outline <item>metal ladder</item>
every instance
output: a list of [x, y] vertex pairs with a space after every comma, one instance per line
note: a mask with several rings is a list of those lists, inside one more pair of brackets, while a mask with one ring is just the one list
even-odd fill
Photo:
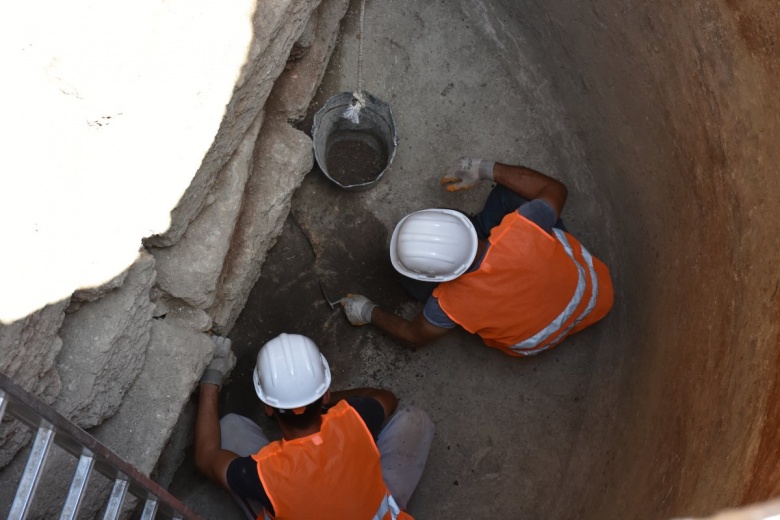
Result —
[[75, 519], [86, 490], [90, 475], [93, 469], [114, 482], [112, 491], [105, 509], [103, 520], [119, 518], [123, 503], [128, 493], [144, 503], [141, 519], [166, 518], [199, 520], [198, 516], [159, 485], [121, 458], [100, 442], [37, 398], [14, 383], [4, 374], [0, 372], [0, 422], [6, 413], [37, 431], [34, 442], [25, 470], [17, 488], [15, 498], [7, 518], [15, 520], [27, 518], [51, 445], [56, 444], [79, 460], [59, 519]]

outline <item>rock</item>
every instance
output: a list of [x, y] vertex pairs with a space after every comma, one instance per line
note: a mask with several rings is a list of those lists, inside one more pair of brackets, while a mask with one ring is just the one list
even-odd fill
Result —
[[171, 226], [166, 232], [149, 237], [146, 241], [147, 245], [158, 247], [170, 246], [181, 238], [192, 220], [200, 213], [219, 172], [234, 152], [265, 104], [275, 81], [284, 68], [293, 45], [301, 35], [312, 12], [320, 2], [316, 0], [276, 0], [264, 3], [256, 11], [253, 19], [254, 37], [246, 54], [246, 62], [236, 83], [233, 96], [226, 108], [219, 130], [197, 173], [178, 204], [171, 213]]
[[146, 474], [151, 472], [176, 423], [185, 403], [193, 392], [207, 364], [211, 360], [214, 345], [208, 335], [196, 331], [183, 329], [170, 325], [164, 320], [153, 320], [150, 342], [143, 370], [127, 394], [117, 414], [90, 432], [124, 459]]
[[165, 322], [173, 326], [187, 330], [206, 332], [212, 328], [212, 319], [206, 312], [201, 309], [196, 309], [183, 305], [171, 305], [168, 310], [165, 316]]
[[94, 301], [98, 299], [108, 292], [114, 289], [122, 286], [127, 275], [128, 271], [124, 271], [104, 285], [76, 290], [72, 295], [70, 299], [70, 304], [65, 312], [70, 313], [76, 312], [80, 307], [82, 303], [87, 302]]
[[[212, 354], [213, 344], [208, 335], [170, 325], [164, 320], [152, 320], [151, 337], [143, 369], [114, 416], [88, 432], [126, 461], [148, 475], [153, 468], [172, 432], [182, 411]], [[52, 447], [37, 492], [30, 518], [56, 518], [64, 501], [77, 459], [57, 447]], [[112, 483], [104, 478], [97, 478], [93, 476], [80, 509], [79, 518], [93, 518], [107, 500]], [[0, 513], [10, 506], [15, 486], [5, 484], [19, 481], [25, 466], [27, 449], [0, 473]]]
[[150, 300], [149, 293], [155, 278], [154, 258], [146, 252], [141, 252], [137, 260], [130, 268], [123, 284], [107, 293], [98, 300], [83, 303], [78, 312], [67, 315], [60, 330], [63, 346], [58, 357], [58, 367], [63, 384], [63, 389], [54, 406], [58, 411], [83, 428], [91, 428], [116, 412], [125, 394], [143, 367], [147, 347], [149, 343], [153, 305]]
[[162, 291], [192, 307], [204, 309], [213, 304], [217, 281], [219, 277], [241, 207], [244, 189], [252, 164], [252, 155], [263, 118], [261, 114], [255, 121], [230, 161], [221, 172], [212, 192], [213, 200], [189, 226], [183, 237], [174, 245], [164, 248], [150, 248], [157, 261], [158, 276], [157, 285]]
[[[186, 6], [156, 1], [125, 11], [126, 23], [98, 46], [68, 29], [63, 48], [54, 45], [64, 33], [30, 32], [30, 48], [12, 55], [33, 73], [25, 85], [44, 112], [63, 116], [42, 122], [30, 115], [30, 129], [16, 120], [22, 141], [9, 143], [23, 157], [32, 156], [26, 145], [30, 132], [57, 143], [35, 165], [53, 173], [51, 182], [36, 185], [35, 196], [11, 184], [8, 197], [36, 203], [3, 208], [4, 221], [18, 220], [20, 236], [10, 235], [8, 240], [23, 245], [24, 254], [15, 256], [4, 273], [35, 273], [34, 283], [22, 276], [10, 277], [0, 307], [0, 324], [0, 370], [83, 427], [87, 428], [144, 471], [151, 471], [214, 346], [203, 332], [212, 328], [212, 317], [203, 310], [218, 306], [234, 321], [288, 212], [292, 193], [313, 165], [310, 138], [285, 123], [286, 114], [270, 123], [263, 121], [264, 106], [296, 43], [307, 55], [295, 64], [299, 80], [307, 85], [319, 81], [321, 70], [299, 66], [320, 50], [323, 6], [312, 19], [320, 0], [271, 0], [258, 9], [255, 2], [240, 2], [227, 7], [205, 4], [189, 17]], [[0, 466], [5, 465], [31, 436], [25, 428], [6, 421], [0, 429]], [[79, 26], [98, 20], [111, 26], [117, 14], [99, 8], [86, 17], [81, 0], [57, 13]], [[45, 481], [69, 482], [73, 465], [54, 451], [51, 461], [56, 469]], [[41, 511], [60, 503], [44, 482], [38, 496], [48, 498]], [[317, 85], [303, 89], [294, 106], [307, 106]], [[219, 45], [201, 43], [207, 31], [226, 33]], [[32, 7], [19, 12], [23, 28], [37, 18]], [[55, 201], [73, 200], [67, 211], [51, 211]], [[61, 293], [62, 300], [16, 320]], [[56, 265], [33, 263], [30, 258], [56, 259]], [[137, 253], [142, 237], [153, 251]], [[146, 41], [146, 47], [126, 45], [124, 41]], [[256, 141], [261, 128], [270, 136]], [[139, 39], [124, 38], [130, 29]], [[219, 294], [233, 299], [216, 303]], [[24, 468], [22, 456], [12, 466]]]
[[[0, 370], [24, 389], [36, 395], [49, 405], [54, 401], [61, 389], [61, 379], [54, 361], [62, 346], [62, 340], [57, 334], [65, 316], [64, 310], [68, 305], [68, 299], [54, 304], [48, 305], [25, 318], [6, 325], [0, 324]], [[15, 422], [3, 422], [0, 427], [0, 467], [5, 466], [24, 444], [29, 440], [30, 436], [25, 427]]]
[[215, 303], [208, 311], [214, 321], [214, 330], [221, 334], [227, 334], [241, 311], [255, 282], [259, 277], [263, 261], [281, 231], [284, 221], [289, 211], [292, 194], [313, 166], [313, 154], [311, 140], [307, 135], [291, 127], [285, 120], [267, 119], [263, 127], [254, 156], [254, 167], [247, 183], [244, 201], [228, 255], [217, 288]]
[[299, 43], [306, 48], [306, 52], [301, 52], [294, 62], [289, 63], [287, 68], [277, 80], [268, 102], [267, 112], [284, 116], [291, 122], [298, 122], [303, 119], [326, 70], [331, 55], [338, 37], [340, 21], [344, 16], [349, 5], [349, 0], [333, 0], [328, 2], [323, 2], [312, 15], [311, 19]]
[[[227, 334], [241, 311], [252, 287], [258, 278], [266, 254], [280, 233], [289, 209], [291, 196], [313, 164], [311, 141], [307, 136], [281, 123], [282, 119], [297, 121], [303, 118], [321, 80], [338, 36], [339, 24], [349, 5], [348, 0], [339, 0], [321, 4], [313, 14], [305, 33], [312, 32], [312, 41], [306, 54], [279, 77], [269, 98], [266, 110], [274, 119], [266, 123], [262, 129], [255, 153], [255, 167], [247, 184], [244, 204], [226, 263], [221, 276], [215, 303], [209, 310], [214, 320], [214, 329], [222, 334]], [[286, 151], [285, 147], [295, 148], [296, 152]]]

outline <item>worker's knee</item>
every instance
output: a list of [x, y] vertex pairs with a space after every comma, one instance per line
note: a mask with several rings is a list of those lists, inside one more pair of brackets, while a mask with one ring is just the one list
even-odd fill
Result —
[[415, 427], [425, 431], [430, 431], [432, 435], [435, 431], [435, 427], [433, 422], [429, 415], [425, 411], [420, 408], [412, 406], [405, 407], [405, 411], [408, 416], [408, 419]]
[[263, 433], [260, 427], [253, 421], [247, 417], [232, 413], [226, 415], [220, 420], [221, 438], [221, 447], [242, 456], [247, 456], [256, 453], [260, 448], [268, 443], [268, 439]]
[[432, 439], [435, 432], [435, 427], [433, 422], [427, 413], [423, 410], [415, 406], [404, 406], [395, 411], [388, 424], [388, 428], [392, 427], [396, 432], [401, 433], [405, 436], [409, 435], [418, 438], [420, 441], [429, 443]]
[[223, 416], [220, 420], [220, 427], [223, 432], [227, 430], [232, 432], [233, 431], [240, 431], [248, 427], [247, 423], [251, 423], [251, 420], [246, 417], [234, 413], [230, 413]]

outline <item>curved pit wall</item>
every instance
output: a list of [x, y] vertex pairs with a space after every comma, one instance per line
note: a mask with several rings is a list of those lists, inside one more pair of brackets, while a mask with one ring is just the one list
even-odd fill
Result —
[[[757, 0], [678, 2], [650, 6], [629, 0], [557, 1], [453, 2], [467, 23], [484, 26], [483, 31], [495, 44], [489, 60], [502, 60], [509, 68], [521, 62], [515, 54], [532, 52], [566, 113], [565, 122], [583, 146], [587, 172], [592, 176], [606, 222], [588, 235], [597, 238], [615, 277], [616, 307], [603, 325], [584, 406], [584, 418], [559, 484], [547, 497], [544, 518], [666, 518], [679, 515], [705, 515], [724, 507], [780, 496], [780, 406], [778, 314], [780, 310], [780, 232], [777, 134], [780, 129], [777, 48], [780, 25], [775, 9]], [[201, 333], [212, 325], [202, 306], [191, 305], [177, 319], [192, 337], [206, 342], [200, 359], [193, 361], [192, 341], [182, 341], [180, 355], [196, 366], [183, 386], [194, 385], [210, 344]], [[58, 321], [47, 328], [52, 345], [34, 341], [56, 357], [66, 301], [54, 310]], [[274, 134], [289, 144], [298, 138], [301, 157], [311, 148], [302, 136], [285, 127]], [[273, 239], [251, 248], [248, 258], [263, 258]], [[32, 319], [21, 335], [42, 334], [43, 326]], [[153, 277], [149, 257], [139, 264], [149, 267], [142, 294], [148, 293]], [[191, 281], [177, 262], [170, 262], [188, 289]], [[150, 299], [128, 305], [141, 311]], [[158, 287], [163, 255], [157, 254]], [[239, 200], [242, 195], [231, 191], [226, 200]], [[250, 112], [256, 117], [260, 109], [249, 103]], [[254, 193], [274, 193], [275, 185]], [[270, 203], [261, 200], [257, 207], [265, 211]], [[155, 465], [151, 454], [144, 471]], [[170, 352], [161, 348], [161, 358], [170, 358]], [[279, 207], [287, 212], [287, 199]]]
[[780, 129], [778, 47], [780, 19], [775, 8], [762, 1], [667, 2], [663, 5], [607, 0], [588, 2], [494, 2], [486, 15], [505, 32], [496, 36], [510, 47], [510, 35], [517, 32], [545, 66], [584, 146], [597, 187], [604, 195], [612, 223], [618, 308], [623, 330], [615, 330], [614, 344], [601, 344], [586, 419], [554, 518], [653, 518], [710, 513], [722, 507], [753, 502], [780, 495], [780, 339], [777, 319], [780, 312], [780, 209], [777, 136]]

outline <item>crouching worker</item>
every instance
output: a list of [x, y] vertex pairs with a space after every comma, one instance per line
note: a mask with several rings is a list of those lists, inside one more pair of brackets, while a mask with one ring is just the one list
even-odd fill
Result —
[[569, 194], [564, 183], [529, 168], [464, 157], [440, 180], [448, 191], [467, 189], [485, 180], [496, 183], [481, 212], [471, 218], [450, 209], [427, 209], [407, 215], [397, 225], [391, 239], [390, 258], [408, 292], [425, 303], [423, 310], [411, 321], [380, 308], [365, 296], [351, 294], [340, 301], [352, 325], [373, 324], [389, 335], [407, 344], [422, 346], [459, 326], [481, 337], [486, 344], [513, 356], [535, 355], [558, 344], [567, 337], [601, 320], [613, 306], [613, 288], [608, 268], [567, 231], [559, 217]]
[[258, 426], [246, 417], [230, 414], [219, 420], [217, 406], [219, 389], [235, 362], [229, 359], [232, 354], [214, 359], [201, 380], [195, 436], [195, 461], [199, 471], [229, 490], [239, 502], [249, 518], [287, 520], [340, 519], [390, 520], [411, 518], [404, 510], [422, 474], [434, 433], [434, 426], [424, 411], [410, 407], [397, 410], [398, 400], [391, 391], [367, 388], [331, 392], [329, 365], [312, 340], [300, 335], [282, 334], [264, 345], [259, 352], [253, 376], [255, 389], [267, 412], [278, 421], [283, 439], [270, 442]]

